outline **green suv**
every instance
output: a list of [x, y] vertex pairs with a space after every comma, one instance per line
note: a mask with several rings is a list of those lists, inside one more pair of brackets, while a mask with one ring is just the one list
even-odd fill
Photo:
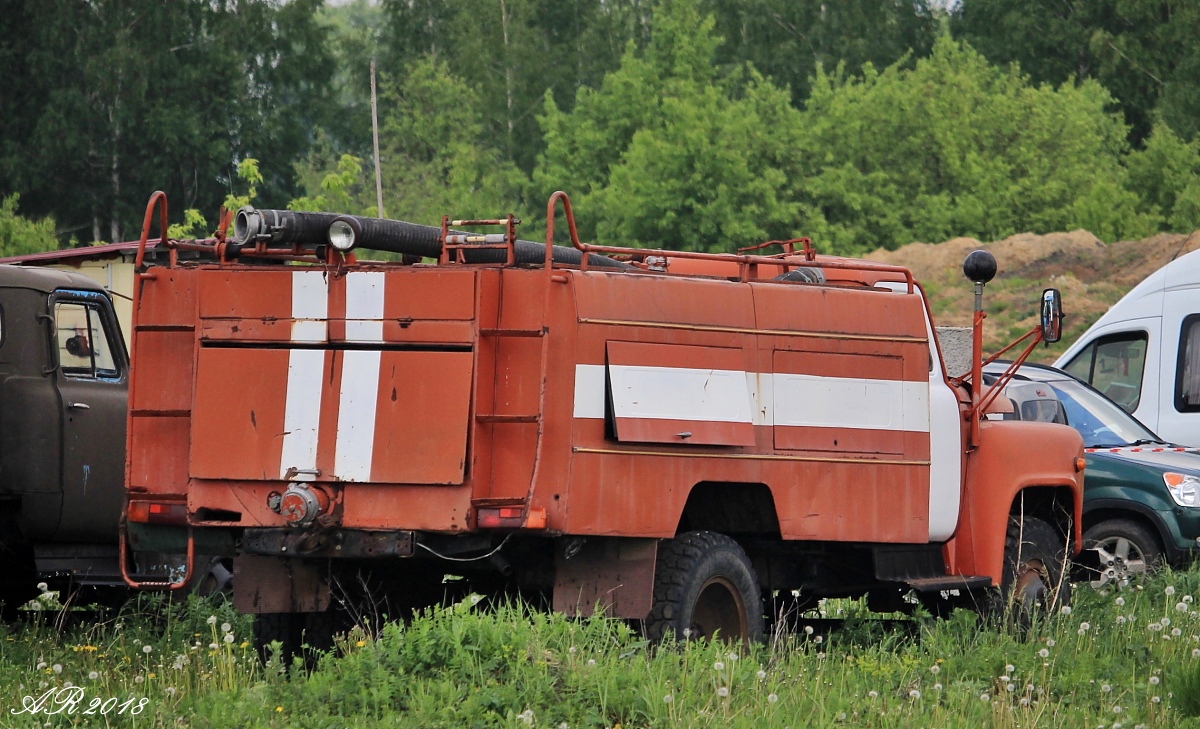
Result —
[[[1186, 448], [1164, 442], [1106, 396], [1063, 371], [1043, 365], [1023, 364], [1005, 390], [1014, 411], [996, 417], [1065, 423], [1075, 428], [1083, 437], [1086, 452], [1085, 493], [1083, 506], [1084, 552], [1077, 564], [1076, 576], [1098, 587], [1114, 583], [1120, 585], [1160, 563], [1184, 564], [1200, 553], [1200, 449]], [[1008, 366], [999, 361], [984, 368], [985, 384], [994, 381]]]

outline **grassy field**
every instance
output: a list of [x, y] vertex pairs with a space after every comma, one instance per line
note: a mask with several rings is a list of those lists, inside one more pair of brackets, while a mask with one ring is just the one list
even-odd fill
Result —
[[981, 626], [973, 613], [958, 610], [947, 620], [880, 621], [855, 602], [825, 603], [826, 617], [846, 619], [837, 628], [776, 637], [767, 644], [740, 651], [715, 642], [651, 648], [621, 622], [600, 619], [574, 620], [513, 606], [484, 611], [469, 601], [425, 614], [407, 625], [388, 624], [374, 636], [356, 628], [310, 671], [284, 671], [275, 660], [261, 667], [249, 642], [250, 621], [224, 604], [197, 600], [169, 605], [158, 596], [143, 596], [120, 613], [87, 624], [63, 625], [64, 614], [50, 610], [6, 630], [0, 648], [0, 726], [263, 727], [914, 727], [1200, 727], [1200, 569], [1158, 575], [1139, 587], [1101, 593], [1077, 585], [1073, 609], [1045, 620], [1027, 635]]

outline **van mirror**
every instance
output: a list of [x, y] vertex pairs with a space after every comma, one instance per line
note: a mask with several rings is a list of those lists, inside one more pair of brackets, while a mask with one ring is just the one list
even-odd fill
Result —
[[1047, 343], [1054, 343], [1059, 341], [1061, 337], [1062, 313], [1060, 292], [1055, 288], [1044, 289], [1041, 304], [1041, 328], [1042, 340]]

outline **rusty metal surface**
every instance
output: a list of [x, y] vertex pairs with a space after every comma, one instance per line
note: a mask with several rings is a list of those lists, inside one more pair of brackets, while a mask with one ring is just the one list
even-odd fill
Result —
[[606, 616], [633, 619], [644, 619], [650, 610], [653, 596], [654, 571], [658, 539], [624, 539], [596, 537], [578, 541], [567, 540], [563, 548], [556, 550], [553, 608], [570, 616], [590, 616], [598, 607]]
[[253, 528], [245, 530], [242, 539], [242, 549], [245, 554], [270, 556], [357, 558], [411, 557], [414, 551], [414, 532], [405, 530], [373, 531], [338, 529], [295, 529]]
[[234, 606], [240, 613], [321, 612], [329, 608], [331, 596], [327, 566], [319, 562], [250, 555], [240, 555], [234, 559], [233, 598]]

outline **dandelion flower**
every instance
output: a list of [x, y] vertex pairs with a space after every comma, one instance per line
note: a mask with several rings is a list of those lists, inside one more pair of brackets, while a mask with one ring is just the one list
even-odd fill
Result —
[[1177, 627], [1171, 630], [1171, 635], [1175, 637], [1180, 637], [1182, 633], [1181, 629]]
[[1162, 627], [1166, 627], [1171, 624], [1170, 618], [1165, 616], [1159, 621], [1159, 622]]
[[99, 673], [95, 671], [91, 671], [90, 673], [89, 671], [88, 678], [91, 680], [97, 680], [99, 677]]
[[760, 681], [765, 679], [767, 675], [766, 671], [762, 669], [759, 669], [756, 674], [757, 677]]
[[1011, 683], [1007, 683], [1005, 687], [1006, 691], [1010, 693], [1014, 692], [1016, 687], [1015, 688], [1015, 684]]
[[44, 662], [38, 662], [36, 665], [35, 670], [40, 671], [44, 669], [45, 668], [47, 664]]
[[533, 710], [528, 709], [523, 712], [517, 716], [518, 719], [527, 725], [532, 726], [534, 718]]
[[214, 642], [209, 644], [209, 649], [212, 650], [216, 650], [219, 648], [219, 644]]
[[1156, 675], [1152, 675], [1148, 680], [1150, 685], [1158, 685], [1160, 682], [1160, 678]]
[[878, 692], [874, 690], [872, 690], [868, 692], [868, 697], [872, 699], [878, 698]]
[[722, 687], [718, 687], [716, 692], [719, 697], [724, 698], [728, 697], [730, 692], [728, 687], [724, 686], [720, 686]]
[[921, 695], [919, 690], [913, 689], [908, 694], [910, 699], [916, 700], [920, 699]]
[[576, 646], [570, 646], [568, 649], [568, 653], [570, 654], [574, 654], [578, 651]]
[[176, 693], [176, 689], [173, 687], [168, 687], [165, 689], [165, 693], [169, 696], [173, 697]]
[[1200, 648], [1196, 648], [1192, 650], [1192, 657], [1195, 658], [1200, 658]]
[[725, 664], [721, 661], [715, 661], [712, 668], [716, 671], [723, 671], [725, 668]]
[[1015, 666], [1011, 664], [1007, 664], [1005, 667], [1005, 672], [1006, 674], [1010, 674], [1014, 672], [1015, 670]]
[[1178, 612], [1185, 613], [1188, 611], [1188, 604], [1185, 602], [1180, 602], [1176, 604], [1175, 608]]
[[140, 675], [136, 676], [135, 676], [134, 680], [135, 684], [140, 684], [144, 682], [144, 677]]
[[943, 685], [940, 683], [935, 683], [933, 687], [934, 691], [940, 691], [943, 689]]
[[823, 636], [818, 635], [813, 638], [814, 644], [818, 645], [823, 643]]
[[931, 666], [929, 670], [930, 670], [931, 673], [935, 675], [939, 674], [941, 669], [940, 666], [935, 664], [935, 665]]
[[588, 666], [592, 666], [596, 665], [596, 663], [595, 659], [588, 659], [587, 664]]
[[221, 631], [225, 633], [230, 633], [232, 628], [230, 624], [226, 622], [227, 623], [222, 623], [221, 627]]
[[737, 659], [738, 661], [738, 655], [732, 652], [727, 654], [727, 657], [730, 662], [736, 662]]
[[1066, 616], [1071, 614], [1071, 607], [1068, 605], [1063, 605], [1060, 610], [1062, 615]]
[[1046, 645], [1051, 648], [1055, 646], [1056, 645], [1056, 641], [1052, 638], [1048, 638], [1046, 641]]
[[1121, 615], [1119, 615], [1116, 619], [1116, 623], [1119, 625], [1125, 624], [1126, 620], [1125, 616]]
[[[215, 615], [211, 615], [206, 620], [207, 624], [212, 625], [216, 625], [217, 621], [217, 617]], [[279, 707], [280, 712], [282, 709], [282, 707]]]
[[804, 631], [806, 635], [812, 635], [814, 631], [813, 627], [809, 625], [810, 626], [805, 626]]
[[1085, 621], [1080, 624], [1079, 630], [1083, 632], [1090, 630], [1090, 623]]
[[1019, 704], [1023, 707], [1027, 707], [1030, 705], [1030, 701], [1028, 697], [1020, 697]]
[[52, 667], [52, 671], [56, 674], [61, 674], [63, 670], [62, 664], [54, 664]]
[[1122, 597], [1118, 596], [1114, 601], [1117, 606], [1124, 606], [1125, 604], [1125, 599]]
[[1113, 708], [1113, 712], [1118, 714], [1122, 712], [1122, 707], [1118, 705], [1114, 705]]
[[989, 693], [983, 692], [979, 697], [981, 701], [986, 703], [991, 701], [991, 697]]
[[1184, 594], [1186, 595], [1182, 596], [1182, 601], [1185, 603], [1189, 603], [1193, 602], [1193, 597], [1189, 594]]
[[770, 693], [767, 698], [768, 703], [772, 704], [776, 703], [779, 699], [778, 695], [774, 693]]
[[235, 639], [232, 633], [226, 633], [223, 639], [226, 644], [232, 644]]
[[142, 652], [146, 654], [150, 654], [151, 653], [153, 649], [151, 645], [148, 644], [143, 646], [142, 651]]
[[664, 703], [665, 703], [669, 704], [673, 702], [673, 695], [671, 694], [666, 694], [663, 698]]
[[[1046, 648], [1042, 648], [1038, 653], [1039, 656], [1046, 659], [1049, 655], [1049, 650]], [[1080, 633], [1081, 635], [1083, 631], [1081, 629]]]
[[1175, 595], [1175, 590], [1174, 586], [1169, 585], [1164, 588], [1165, 595], [1170, 596]]
[[1151, 702], [1155, 704], [1161, 703], [1161, 697], [1159, 696], [1154, 696], [1151, 698]]
[[1109, 693], [1113, 690], [1110, 684], [1104, 683], [1106, 684], [1102, 684], [1101, 689], [1102, 693]]

